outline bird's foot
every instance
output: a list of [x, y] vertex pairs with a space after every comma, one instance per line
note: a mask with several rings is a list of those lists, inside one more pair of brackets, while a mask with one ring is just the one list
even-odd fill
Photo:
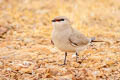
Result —
[[57, 64], [60, 66], [65, 66], [67, 64], [65, 63], [63, 64]]

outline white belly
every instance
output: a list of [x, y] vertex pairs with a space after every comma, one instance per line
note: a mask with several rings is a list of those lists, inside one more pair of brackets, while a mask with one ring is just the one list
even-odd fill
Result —
[[72, 52], [76, 51], [75, 47], [71, 46], [68, 42], [67, 44], [66, 42], [61, 40], [60, 42], [54, 41], [56, 42], [54, 42], [56, 47], [62, 51], [68, 52]]

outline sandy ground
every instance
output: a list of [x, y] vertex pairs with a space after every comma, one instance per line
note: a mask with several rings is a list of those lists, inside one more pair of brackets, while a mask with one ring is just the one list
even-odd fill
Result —
[[[0, 80], [120, 80], [120, 0], [65, 0], [0, 0]], [[79, 63], [76, 63], [74, 53], [68, 54], [67, 59], [67, 65], [63, 66], [58, 65], [63, 63], [64, 56], [64, 52], [61, 52], [50, 43], [51, 37], [51, 32], [52, 30], [51, 19], [57, 16], [65, 16], [69, 18], [73, 23], [73, 27], [77, 29], [84, 34], [89, 37], [95, 36], [97, 40], [103, 40], [107, 42], [95, 43], [87, 49], [79, 53]], [[86, 58], [81, 61], [81, 57]]]

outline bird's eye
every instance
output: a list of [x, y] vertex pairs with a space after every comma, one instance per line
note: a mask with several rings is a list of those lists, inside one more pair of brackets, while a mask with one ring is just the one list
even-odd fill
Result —
[[64, 21], [64, 19], [59, 20], [62, 21]]

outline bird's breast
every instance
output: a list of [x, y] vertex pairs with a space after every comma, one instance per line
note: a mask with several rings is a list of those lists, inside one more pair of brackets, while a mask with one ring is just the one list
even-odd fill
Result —
[[69, 40], [70, 34], [71, 36], [71, 31], [66, 30], [64, 31], [60, 31], [62, 32], [57, 31], [53, 31], [52, 36], [52, 40], [55, 46], [60, 49], [60, 50], [69, 52], [70, 51], [75, 51], [75, 48], [70, 44]]

